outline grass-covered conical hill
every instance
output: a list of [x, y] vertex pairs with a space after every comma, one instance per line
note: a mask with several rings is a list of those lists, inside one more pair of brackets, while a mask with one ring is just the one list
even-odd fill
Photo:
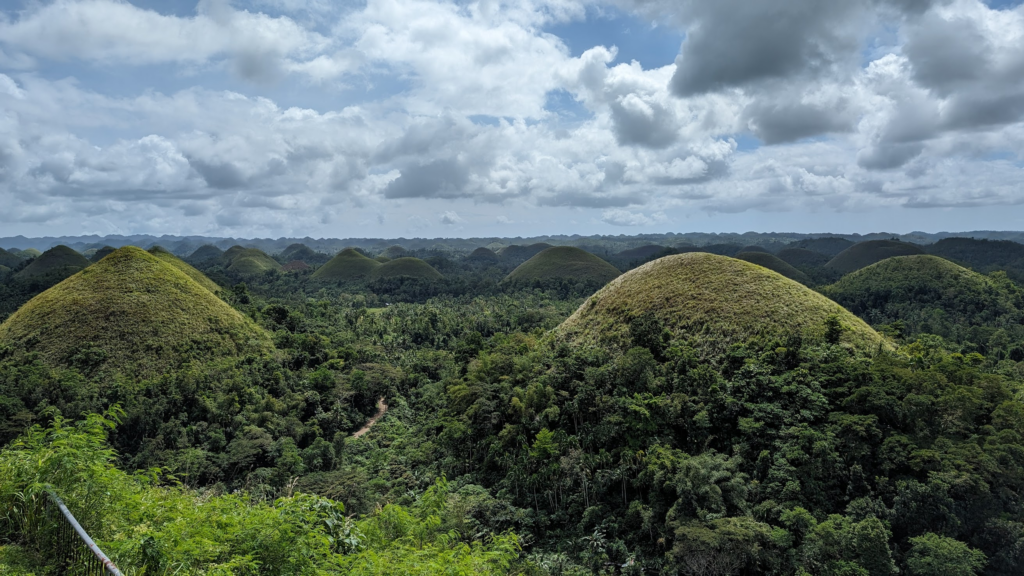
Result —
[[467, 261], [479, 264], [483, 264], [496, 263], [500, 262], [500, 257], [493, 251], [485, 247], [478, 247], [467, 257]]
[[386, 278], [407, 277], [429, 280], [437, 280], [443, 277], [440, 273], [429, 264], [421, 259], [410, 257], [401, 257], [387, 262], [374, 269], [370, 275], [370, 279], [374, 280]]
[[101, 260], [108, 255], [117, 249], [113, 247], [108, 245], [100, 248], [95, 251], [89, 258], [91, 262], [97, 262]]
[[150, 254], [181, 271], [206, 289], [214, 293], [220, 290], [220, 287], [201, 272], [160, 246], [155, 246], [147, 250]]
[[14, 268], [20, 265], [24, 259], [19, 256], [8, 251], [0, 247], [0, 265], [10, 268]]
[[122, 247], [99, 262], [36, 296], [0, 325], [0, 344], [18, 352], [35, 352], [43, 362], [51, 366], [116, 371], [136, 377], [154, 377], [192, 360], [202, 361], [251, 353], [267, 353], [273, 348], [269, 337], [262, 329], [176, 268], [138, 247]]
[[187, 257], [190, 262], [199, 263], [221, 259], [225, 252], [216, 246], [207, 244], [200, 247]]
[[672, 335], [673, 340], [683, 340], [711, 355], [722, 354], [733, 344], [754, 341], [768, 343], [774, 339], [784, 340], [796, 333], [812, 342], [825, 339], [829, 317], [837, 317], [842, 328], [838, 342], [852, 349], [870, 353], [885, 345], [883, 338], [864, 322], [838, 304], [802, 285], [766, 268], [733, 258], [705, 253], [691, 252], [658, 259], [624, 274], [593, 295], [555, 331], [555, 337], [579, 344], [594, 344], [624, 350], [633, 346], [630, 327], [635, 319], [654, 318]]
[[805, 267], [819, 268], [825, 266], [830, 259], [828, 255], [803, 248], [788, 247], [781, 250], [776, 254], [777, 257], [790, 265], [798, 268]]
[[599, 257], [576, 247], [560, 246], [545, 249], [514, 269], [503, 281], [509, 283], [527, 283], [552, 279], [566, 279], [599, 283], [604, 284], [622, 274], [618, 269]]
[[854, 313], [883, 324], [899, 320], [907, 324], [907, 333], [928, 332], [948, 336], [957, 327], [963, 328], [972, 325], [1019, 325], [1024, 319], [1018, 308], [1021, 304], [1018, 290], [1005, 281], [1001, 283], [942, 258], [929, 255], [914, 255], [889, 258], [847, 275], [834, 284], [822, 288], [822, 292]]
[[314, 280], [324, 282], [348, 282], [367, 279], [373, 271], [382, 264], [364, 255], [353, 248], [345, 248], [329, 261], [314, 272], [310, 277]]
[[778, 273], [790, 279], [806, 285], [810, 283], [810, 278], [804, 273], [772, 254], [762, 251], [752, 251], [750, 252], [742, 252], [736, 255], [735, 258], [761, 266]]
[[317, 254], [314, 250], [303, 244], [299, 243], [294, 243], [285, 248], [280, 254], [280, 259], [284, 262], [288, 262], [296, 260], [307, 261], [312, 261], [316, 259]]
[[44, 276], [69, 276], [87, 267], [91, 264], [85, 257], [76, 251], [64, 245], [59, 245], [48, 250], [37, 257], [31, 263], [16, 274], [17, 278], [25, 279]]
[[825, 267], [841, 274], [847, 274], [871, 265], [875, 263], [891, 257], [924, 254], [924, 250], [916, 244], [894, 240], [874, 240], [858, 243], [841, 252], [829, 261]]
[[524, 262], [542, 251], [552, 247], [552, 245], [547, 243], [535, 243], [527, 246], [515, 245], [509, 245], [498, 250], [497, 253], [502, 259], [512, 262]]
[[387, 258], [390, 260], [392, 260], [408, 256], [410, 252], [402, 246], [398, 245], [392, 245], [381, 252], [379, 255]]
[[226, 271], [240, 275], [251, 275], [260, 274], [272, 270], [281, 270], [281, 264], [259, 249], [253, 248], [246, 248], [239, 246], [233, 246], [221, 257], [227, 262]]

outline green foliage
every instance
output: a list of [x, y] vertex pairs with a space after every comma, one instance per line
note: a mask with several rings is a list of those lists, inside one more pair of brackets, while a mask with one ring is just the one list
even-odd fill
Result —
[[907, 562], [910, 576], [973, 576], [981, 572], [986, 563], [986, 555], [980, 551], [971, 548], [962, 542], [933, 533], [929, 533], [910, 539], [911, 548]]
[[924, 254], [924, 250], [915, 244], [896, 240], [873, 240], [855, 244], [837, 255], [826, 264], [826, 268], [841, 274], [848, 274], [891, 257]]
[[602, 285], [619, 276], [620, 271], [604, 260], [579, 248], [562, 246], [544, 249], [516, 268], [503, 281], [510, 284], [517, 284], [554, 279], [569, 279], [594, 282]]

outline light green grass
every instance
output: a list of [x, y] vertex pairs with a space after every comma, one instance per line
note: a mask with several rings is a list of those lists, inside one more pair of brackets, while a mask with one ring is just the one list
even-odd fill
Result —
[[574, 247], [560, 246], [545, 249], [519, 266], [503, 280], [510, 283], [530, 282], [537, 280], [559, 279], [560, 278], [605, 283], [619, 276], [621, 272], [609, 263], [594, 255], [579, 248]]
[[418, 258], [406, 257], [401, 257], [382, 264], [373, 270], [370, 276], [371, 279], [377, 279], [399, 277], [408, 277], [432, 280], [441, 279], [443, 276], [435, 269], [426, 262]]
[[239, 246], [235, 246], [225, 252], [223, 257], [228, 264], [226, 270], [233, 273], [243, 275], [253, 275], [260, 274], [272, 270], [280, 270], [282, 265], [262, 251], [254, 248], [243, 248]]
[[326, 282], [346, 282], [364, 279], [368, 278], [375, 269], [379, 267], [380, 263], [364, 255], [352, 248], [346, 248], [340, 252], [333, 258], [314, 272], [311, 277], [314, 280]]
[[200, 285], [213, 293], [217, 293], [221, 288], [198, 270], [183, 261], [176, 256], [160, 246], [153, 246], [148, 252], [159, 259], [181, 271], [195, 281]]
[[224, 251], [217, 247], [212, 245], [203, 245], [194, 251], [188, 258], [190, 261], [197, 262], [207, 261], [222, 258], [224, 254]]
[[725, 352], [731, 344], [757, 339], [785, 338], [795, 333], [811, 339], [820, 339], [824, 336], [826, 318], [835, 314], [846, 328], [841, 339], [842, 344], [868, 353], [877, 349], [884, 341], [871, 327], [836, 303], [798, 283], [760, 266], [732, 258], [704, 253], [694, 252], [661, 258], [620, 276], [590, 298], [556, 330], [556, 336], [580, 343], [604, 344], [622, 349], [630, 345], [629, 324], [632, 319], [649, 313], [658, 318], [676, 339], [701, 340], [705, 348], [715, 353]]
[[136, 247], [123, 247], [96, 264], [35, 297], [0, 325], [0, 344], [10, 346], [14, 351], [37, 351], [41, 360], [54, 367], [76, 365], [84, 361], [95, 369], [117, 371], [138, 376], [156, 376], [185, 362], [252, 353], [268, 353], [272, 348], [268, 335], [249, 320], [176, 268]]
[[924, 250], [916, 244], [891, 240], [876, 240], [858, 243], [840, 253], [827, 263], [825, 267], [843, 274], [848, 274], [885, 259], [897, 256], [924, 254]]

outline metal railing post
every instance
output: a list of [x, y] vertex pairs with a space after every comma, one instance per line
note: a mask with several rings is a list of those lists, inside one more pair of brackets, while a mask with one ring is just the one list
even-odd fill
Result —
[[[123, 576], [114, 564], [101, 550], [82, 527], [58, 496], [50, 489], [46, 489], [47, 498], [45, 515], [47, 519], [52, 519], [55, 515], [51, 509], [55, 505], [63, 518], [57, 518], [58, 525], [53, 535], [57, 541], [53, 543], [59, 561], [64, 564], [67, 572], [72, 572], [72, 566], [86, 569], [82, 572], [86, 574], [92, 573], [91, 568], [95, 569], [98, 574], [108, 573], [113, 576]], [[89, 550], [87, 556], [82, 548], [81, 543]]]

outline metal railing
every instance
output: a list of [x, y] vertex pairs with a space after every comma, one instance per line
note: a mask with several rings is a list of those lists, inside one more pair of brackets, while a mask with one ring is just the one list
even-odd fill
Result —
[[115, 576], [123, 576], [114, 564], [100, 549], [81, 526], [59, 497], [53, 492], [47, 489], [47, 497], [44, 507], [47, 528], [40, 536], [46, 540], [44, 548], [56, 554], [53, 560], [58, 567], [58, 573], [77, 576], [105, 576], [109, 574]]

